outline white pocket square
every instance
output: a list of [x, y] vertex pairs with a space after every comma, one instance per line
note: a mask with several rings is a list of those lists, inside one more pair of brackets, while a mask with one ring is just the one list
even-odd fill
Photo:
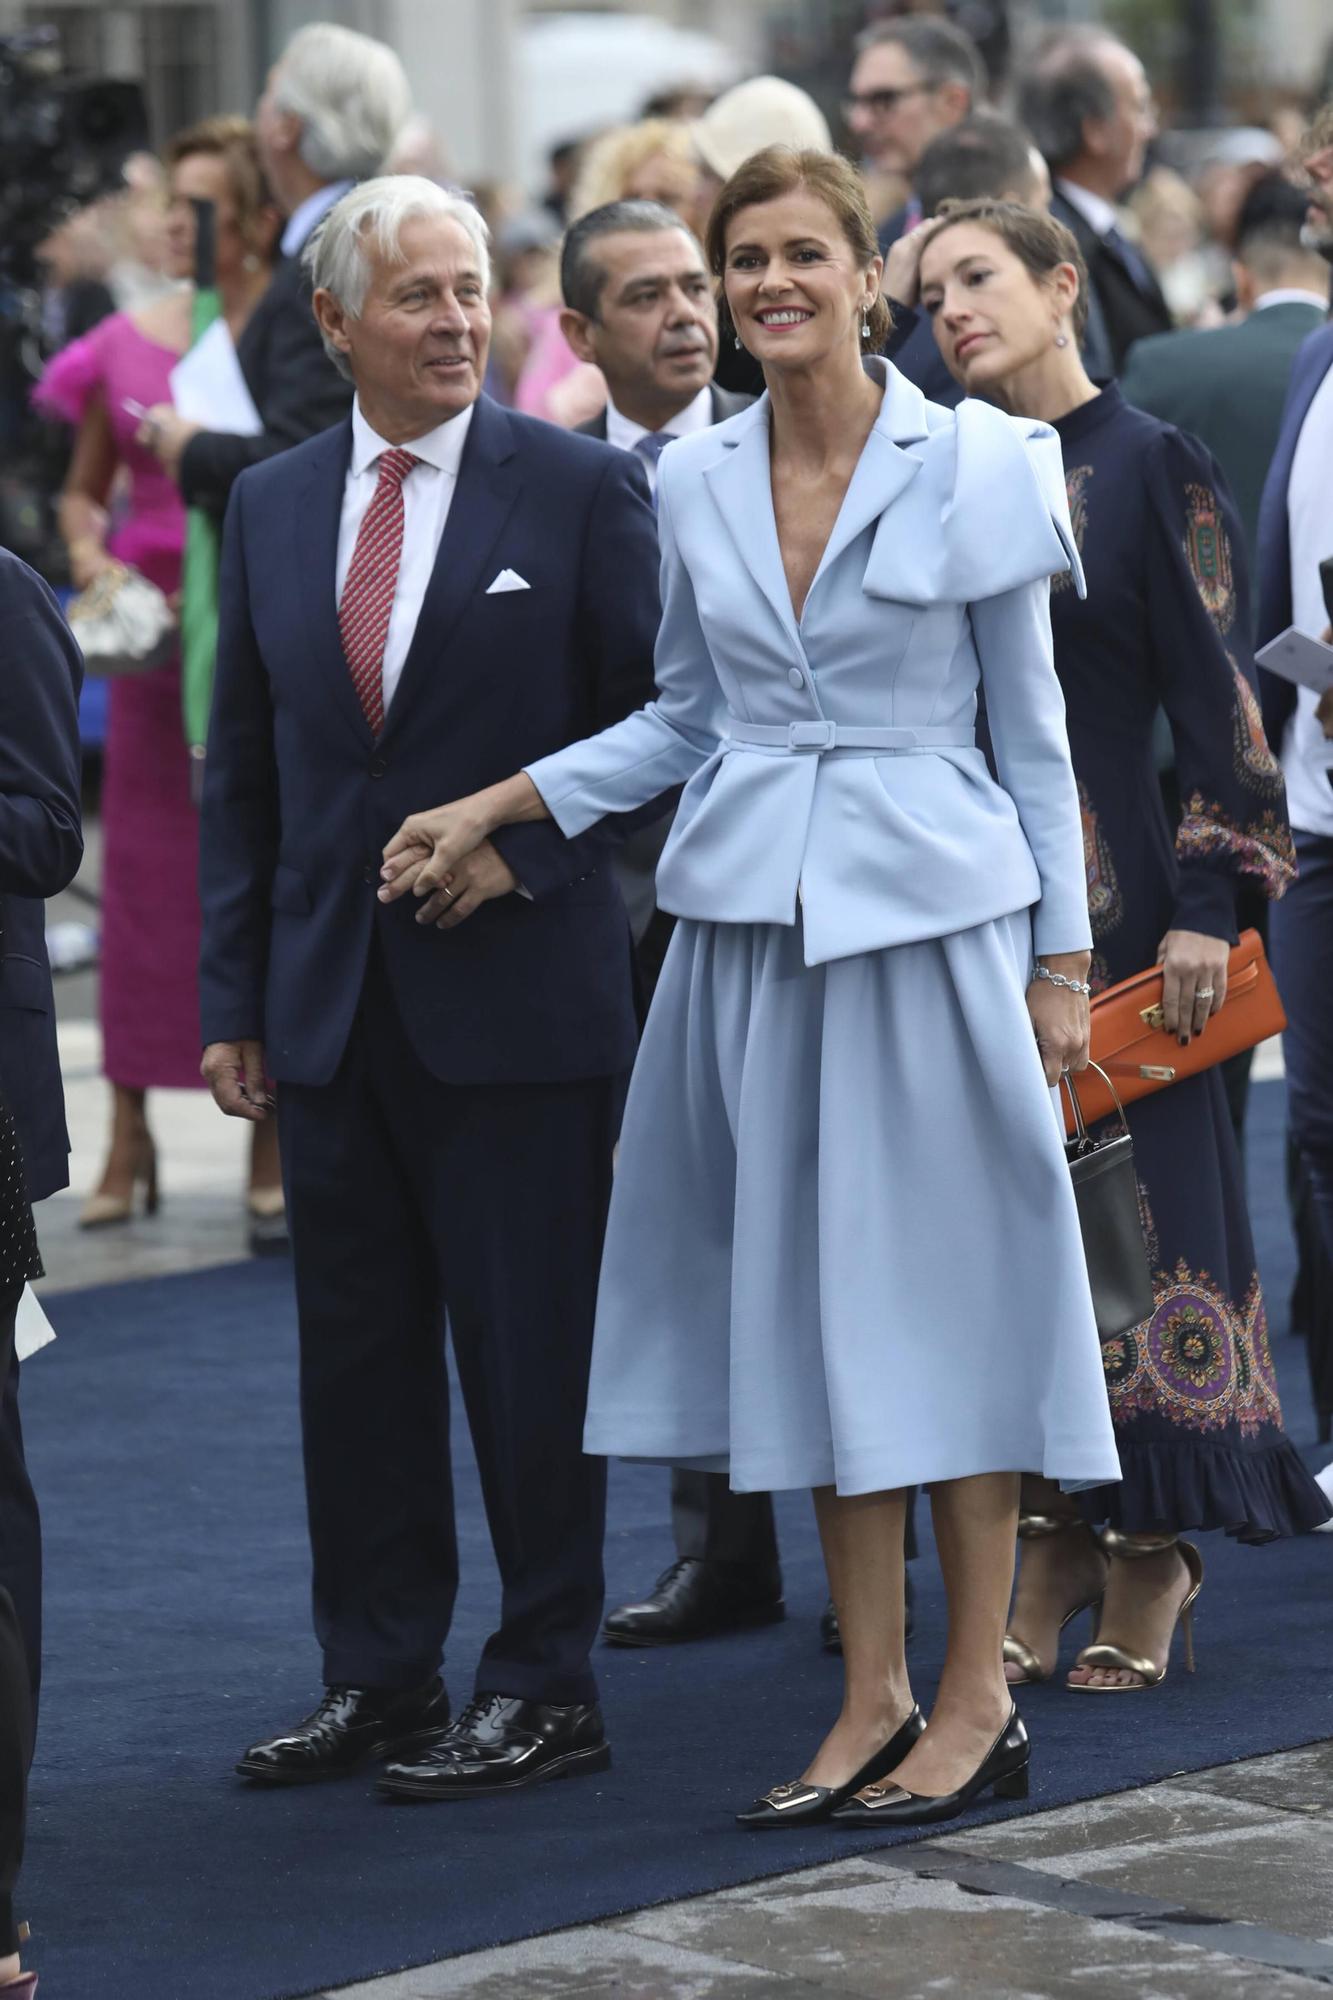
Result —
[[530, 586], [527, 581], [511, 569], [505, 568], [495, 578], [486, 591], [487, 595], [513, 591], [528, 590]]

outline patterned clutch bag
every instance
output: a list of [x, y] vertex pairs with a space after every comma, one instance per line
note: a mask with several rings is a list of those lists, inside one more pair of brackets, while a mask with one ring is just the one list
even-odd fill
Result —
[[146, 576], [119, 561], [107, 567], [67, 606], [67, 619], [82, 651], [89, 674], [109, 678], [148, 672], [167, 663], [177, 643], [177, 623], [164, 594]]
[[[1163, 972], [1159, 965], [1108, 988], [1091, 1002], [1091, 1061], [1115, 1081], [1121, 1103], [1130, 1103], [1203, 1071], [1284, 1030], [1287, 1021], [1259, 933], [1247, 929], [1230, 952], [1226, 996], [1221, 1009], [1209, 1019], [1205, 1034], [1193, 1035], [1185, 1048], [1163, 1025]], [[1091, 1069], [1080, 1077], [1080, 1099], [1085, 1119], [1090, 1125], [1110, 1115], [1117, 1105], [1109, 1086]], [[1066, 1108], [1066, 1132], [1074, 1131], [1073, 1114]]]

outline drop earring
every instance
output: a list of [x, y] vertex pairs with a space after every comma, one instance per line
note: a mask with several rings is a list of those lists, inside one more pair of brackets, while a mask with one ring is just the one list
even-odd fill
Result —
[[1055, 336], [1054, 344], [1057, 349], [1065, 349], [1068, 345], [1068, 336], [1062, 332]]
[[738, 332], [734, 337], [734, 347], [739, 351], [742, 347], [742, 342]]
[[868, 308], [863, 314], [863, 318], [861, 332], [861, 337], [863, 341], [867, 341], [871, 338], [868, 314]]

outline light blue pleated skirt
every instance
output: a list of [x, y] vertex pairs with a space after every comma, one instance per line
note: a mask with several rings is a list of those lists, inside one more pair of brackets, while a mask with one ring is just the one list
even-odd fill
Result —
[[604, 1256], [585, 1443], [589, 1452], [724, 1470], [738, 1492], [832, 1484], [848, 1495], [999, 1470], [1035, 1471], [1074, 1487], [1120, 1477], [1069, 1171], [1023, 997], [1032, 954], [1026, 911], [964, 932], [807, 968], [797, 927], [677, 923], [629, 1092]]

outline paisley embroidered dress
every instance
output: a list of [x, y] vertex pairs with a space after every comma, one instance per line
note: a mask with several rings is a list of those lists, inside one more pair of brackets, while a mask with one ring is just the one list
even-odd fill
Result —
[[[1154, 963], [1163, 934], [1176, 927], [1234, 940], [1237, 886], [1245, 879], [1280, 897], [1295, 868], [1280, 769], [1265, 740], [1254, 688], [1243, 540], [1220, 471], [1199, 441], [1129, 406], [1113, 385], [1059, 422], [1073, 526], [1088, 578], [1085, 602], [1058, 575], [1051, 586], [1054, 642], [1083, 817], [1095, 992]], [[1220, 1072], [1216, 1068], [1138, 1103], [1129, 1112], [1156, 1298], [1152, 1317], [1103, 1347], [1103, 1361], [1123, 1473], [1122, 1483], [1079, 1496], [1089, 1516], [1129, 1533], [1222, 1527], [1247, 1542], [1300, 1531], [1326, 1518], [1327, 1505], [1284, 1433], [1239, 1159]], [[1183, 812], [1174, 834], [1164, 806], [1152, 743], [1159, 706], [1171, 724]]]

